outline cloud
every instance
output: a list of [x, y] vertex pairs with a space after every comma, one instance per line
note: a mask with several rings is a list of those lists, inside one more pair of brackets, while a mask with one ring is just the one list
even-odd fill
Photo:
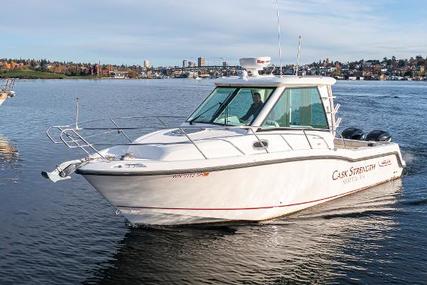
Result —
[[[121, 63], [131, 64], [141, 63], [144, 58], [150, 59], [155, 65], [164, 64], [178, 65], [182, 59], [194, 59], [199, 56], [204, 56], [214, 64], [225, 58], [235, 64], [241, 56], [270, 55], [277, 63], [277, 32], [275, 0], [215, 0], [184, 0], [180, 1], [164, 0], [120, 0], [65, 1], [43, 0], [17, 0], [2, 4], [3, 11], [17, 11], [13, 13], [3, 13], [0, 22], [3, 51], [0, 57], [42, 57], [63, 60]], [[427, 5], [409, 1], [402, 4], [397, 0], [351, 0], [347, 1], [331, 0], [280, 0], [282, 43], [285, 62], [295, 62], [298, 35], [303, 35], [303, 63], [328, 57], [332, 59], [347, 60], [366, 58], [380, 58], [393, 55], [404, 57], [427, 53], [427, 39], [425, 35], [426, 15]], [[403, 4], [407, 17], [412, 17], [410, 21], [404, 21], [405, 16], [400, 13]]]

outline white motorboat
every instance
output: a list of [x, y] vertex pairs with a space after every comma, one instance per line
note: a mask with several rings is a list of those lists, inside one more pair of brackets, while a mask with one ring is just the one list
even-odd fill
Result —
[[15, 96], [15, 92], [12, 90], [14, 86], [15, 80], [15, 79], [11, 78], [13, 79], [6, 79], [4, 83], [0, 88], [0, 107], [7, 99]]
[[[241, 221], [261, 221], [285, 215], [401, 177], [405, 166], [398, 144], [391, 142], [388, 133], [381, 131], [374, 131], [365, 136], [357, 129], [347, 129], [341, 138], [336, 132], [340, 121], [336, 116], [339, 106], [334, 104], [331, 86], [335, 83], [335, 79], [326, 77], [313, 77], [258, 75], [258, 71], [269, 63], [269, 58], [241, 59], [241, 64], [246, 70], [241, 77], [223, 78], [216, 81], [214, 90], [186, 121], [178, 127], [158, 130], [132, 140], [126, 133], [129, 128], [120, 127], [115, 119], [110, 121], [115, 125], [110, 128], [85, 128], [80, 125], [55, 126], [48, 129], [47, 134], [54, 143], [63, 143], [72, 148], [80, 148], [88, 153], [86, 158], [62, 163], [54, 171], [41, 173], [53, 181], [69, 179], [72, 172], [80, 174], [116, 208], [133, 225], [173, 225]], [[120, 131], [130, 142], [99, 150], [81, 134], [88, 130]]]

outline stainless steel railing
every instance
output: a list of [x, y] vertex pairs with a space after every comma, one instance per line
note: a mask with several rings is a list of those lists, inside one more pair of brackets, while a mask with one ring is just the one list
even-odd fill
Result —
[[[52, 126], [47, 129], [46, 133], [51, 142], [55, 144], [63, 144], [71, 149], [79, 148], [89, 156], [95, 154], [99, 155], [102, 159], [107, 159], [96, 146], [121, 146], [138, 146], [158, 144], [170, 144], [191, 143], [204, 159], [208, 159], [208, 155], [204, 153], [198, 144], [202, 141], [213, 140], [218, 140], [225, 141], [237, 150], [241, 155], [248, 155], [244, 151], [227, 138], [234, 137], [236, 135], [196, 139], [192, 138], [191, 133], [187, 130], [198, 129], [231, 130], [247, 130], [246, 134], [241, 134], [255, 137], [259, 147], [263, 149], [266, 153], [270, 152], [264, 138], [268, 136], [279, 136], [290, 150], [296, 150], [286, 138], [286, 136], [303, 136], [307, 142], [310, 149], [314, 149], [309, 137], [316, 138], [323, 140], [325, 148], [332, 149], [324, 137], [308, 132], [317, 131], [317, 129], [303, 128], [278, 128], [279, 132], [270, 133], [271, 129], [267, 131], [260, 130], [256, 127], [248, 126], [187, 126], [168, 126], [164, 119], [171, 118], [176, 119], [185, 117], [175, 116], [136, 116], [130, 117], [111, 118], [107, 120], [100, 119], [87, 121], [75, 125]], [[153, 131], [154, 127], [141, 126], [131, 127], [123, 127], [118, 124], [118, 120], [125, 120], [146, 119], [148, 118], [154, 118], [162, 124], [164, 128], [157, 128], [157, 130], [168, 129], [173, 129], [181, 134], [186, 138], [187, 142], [180, 142], [166, 143], [162, 142], [140, 143], [135, 143], [126, 132], [132, 130], [140, 130], [142, 131], [150, 129]], [[89, 142], [89, 138], [93, 138], [101, 135], [113, 133], [114, 132], [121, 134], [127, 141], [127, 143], [116, 143], [112, 144], [106, 143], [93, 143]], [[100, 127], [83, 126], [94, 123], [107, 121], [114, 126]], [[83, 131], [100, 132], [89, 135], [82, 135]], [[285, 131], [299, 131], [290, 133]]]

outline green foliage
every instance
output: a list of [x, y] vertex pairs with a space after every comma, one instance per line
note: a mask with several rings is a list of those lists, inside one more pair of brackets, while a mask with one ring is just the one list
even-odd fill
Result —
[[65, 78], [65, 76], [60, 74], [56, 74], [48, 72], [39, 71], [31, 70], [14, 70], [10, 71], [1, 71], [0, 74], [0, 78], [9, 78], [30, 79], [61, 79]]
[[11, 71], [0, 71], [0, 78], [8, 78], [31, 79], [64, 79], [68, 78], [91, 79], [95, 78], [95, 76], [93, 76], [82, 74], [69, 74], [69, 76], [62, 74], [58, 74], [50, 72], [41, 71], [29, 70], [13, 70]]

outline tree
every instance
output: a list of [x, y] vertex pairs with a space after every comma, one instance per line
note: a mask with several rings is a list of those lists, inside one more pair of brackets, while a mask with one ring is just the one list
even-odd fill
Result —
[[138, 72], [135, 70], [130, 70], [128, 73], [128, 77], [131, 78], [138, 78]]
[[405, 66], [406, 66], [406, 60], [399, 60], [398, 63], [398, 67], [401, 68]]

